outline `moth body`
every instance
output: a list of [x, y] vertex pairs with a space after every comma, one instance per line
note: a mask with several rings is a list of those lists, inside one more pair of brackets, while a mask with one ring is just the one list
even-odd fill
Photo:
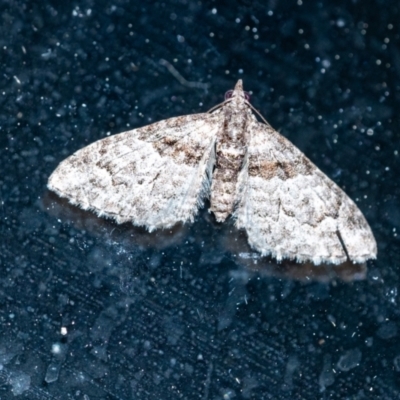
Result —
[[232, 215], [237, 228], [246, 231], [250, 246], [263, 255], [270, 255], [279, 260], [286, 258], [304, 262], [341, 264], [348, 259], [359, 264], [376, 257], [377, 249], [373, 234], [364, 216], [352, 200], [289, 141], [267, 124], [261, 123], [254, 117], [239, 79], [231, 96], [214, 112], [175, 117], [102, 139], [78, 151], [60, 163], [48, 180], [49, 189], [84, 209], [95, 211], [98, 215], [113, 219], [119, 223], [129, 222], [151, 230], [168, 228], [178, 223], [192, 222], [206, 198], [210, 198], [210, 209], [217, 221], [222, 222]]

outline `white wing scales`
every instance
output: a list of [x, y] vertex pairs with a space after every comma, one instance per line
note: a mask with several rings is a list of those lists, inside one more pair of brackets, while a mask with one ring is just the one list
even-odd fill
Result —
[[[249, 244], [263, 255], [270, 255], [278, 259], [288, 258], [300, 261], [311, 261], [315, 264], [326, 263], [338, 264], [349, 260], [360, 263], [377, 256], [376, 243], [370, 228], [362, 213], [340, 188], [327, 177], [291, 143], [268, 125], [259, 123], [251, 112], [240, 79], [227, 100], [216, 112], [176, 117], [100, 140], [80, 150], [62, 162], [49, 178], [48, 188], [84, 209], [94, 210], [98, 215], [115, 219], [119, 224], [128, 221], [151, 230], [170, 227], [178, 223], [191, 221], [212, 190], [211, 209], [221, 211], [220, 220], [224, 220], [233, 210], [237, 228], [246, 229]], [[217, 172], [210, 187], [214, 166]]]
[[338, 264], [346, 261], [347, 256], [354, 262], [363, 262], [376, 256], [376, 243], [369, 226], [362, 214], [350, 198], [333, 182], [327, 177], [292, 144], [269, 126], [254, 121], [249, 127], [249, 139], [245, 164], [239, 176], [238, 185], [238, 202], [235, 214], [237, 227], [245, 229], [248, 236], [249, 244], [264, 255], [271, 255], [279, 260], [283, 258], [296, 259], [300, 261], [312, 260], [316, 265], [325, 262]]
[[61, 163], [49, 178], [48, 187], [62, 197], [68, 198], [70, 202], [83, 208], [93, 210], [99, 215], [115, 219], [119, 223], [129, 221], [138, 226], [145, 226], [150, 230], [170, 227], [179, 222], [192, 221], [199, 207], [203, 205], [203, 198], [209, 194], [209, 187], [214, 159], [214, 144], [220, 122], [219, 113], [191, 115], [168, 119], [139, 129], [129, 131], [100, 140], [78, 151]]

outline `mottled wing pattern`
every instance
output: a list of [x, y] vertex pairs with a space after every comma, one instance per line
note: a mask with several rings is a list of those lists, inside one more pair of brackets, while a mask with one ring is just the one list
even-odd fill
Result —
[[290, 142], [269, 126], [255, 121], [248, 128], [248, 145], [246, 159], [238, 180], [238, 188], [237, 207], [235, 213], [237, 228], [244, 228], [247, 232], [249, 244], [264, 255], [271, 255], [277, 259], [288, 258], [304, 261], [310, 260], [316, 264], [323, 262], [338, 264], [346, 261], [348, 255], [353, 262], [364, 262], [368, 259], [377, 257], [376, 243], [369, 226], [361, 212], [349, 197], [310, 161]]
[[98, 215], [115, 219], [119, 223], [129, 221], [138, 226], [145, 226], [150, 230], [169, 227], [179, 222], [192, 221], [199, 207], [203, 205], [203, 198], [209, 194], [210, 181], [215, 157], [214, 146], [218, 128], [221, 124], [221, 116], [219, 112], [211, 114], [198, 114], [178, 117], [165, 120], [137, 129], [112, 136], [98, 141], [78, 151], [61, 163], [49, 178], [48, 187], [62, 197], [68, 198], [70, 202], [84, 209], [94, 210]]

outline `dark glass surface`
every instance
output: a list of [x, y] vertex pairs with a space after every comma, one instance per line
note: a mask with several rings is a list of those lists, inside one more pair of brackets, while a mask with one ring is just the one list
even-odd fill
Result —
[[[0, 84], [0, 203], [0, 399], [377, 399], [400, 398], [399, 292], [400, 168], [399, 83], [400, 59], [398, 2], [377, 1], [205, 2], [197, 1], [134, 2], [116, 0], [67, 2], [3, 1], [0, 28], [1, 75]], [[253, 258], [242, 233], [236, 232], [231, 221], [219, 226], [205, 208], [193, 224], [151, 234], [127, 224], [120, 226], [73, 207], [47, 191], [46, 180], [61, 160], [84, 146], [102, 137], [177, 115], [204, 112], [220, 102], [240, 77], [252, 103], [277, 130], [287, 137], [354, 199], [369, 221], [378, 243], [379, 257], [365, 266], [345, 266], [338, 268], [287, 265]]]

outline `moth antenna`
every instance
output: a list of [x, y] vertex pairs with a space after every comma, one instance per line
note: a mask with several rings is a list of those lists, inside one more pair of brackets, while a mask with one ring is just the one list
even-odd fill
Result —
[[259, 116], [266, 125], [272, 128], [271, 126], [266, 120], [260, 112], [253, 106], [252, 105], [250, 102], [246, 101], [246, 104]]
[[219, 108], [223, 107], [223, 106], [231, 101], [232, 101], [231, 97], [230, 99], [227, 99], [213, 107], [206, 112], [210, 113], [218, 109]]

